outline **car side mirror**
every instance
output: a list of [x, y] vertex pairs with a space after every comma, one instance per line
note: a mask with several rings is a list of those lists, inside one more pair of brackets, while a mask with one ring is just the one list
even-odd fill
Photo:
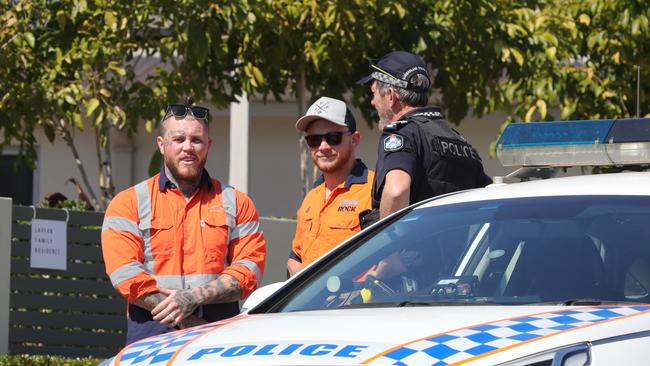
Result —
[[253, 308], [265, 300], [270, 296], [277, 290], [284, 285], [285, 282], [279, 282], [266, 285], [255, 290], [244, 302], [241, 309], [241, 313], [246, 313]]

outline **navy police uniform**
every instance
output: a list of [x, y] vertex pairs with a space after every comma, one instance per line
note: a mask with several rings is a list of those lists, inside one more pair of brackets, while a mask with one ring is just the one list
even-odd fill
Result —
[[414, 203], [433, 196], [464, 189], [483, 187], [493, 182], [484, 172], [480, 156], [461, 134], [453, 129], [444, 118], [440, 109], [436, 107], [424, 107], [414, 109], [401, 117], [401, 119], [386, 126], [379, 142], [375, 181], [373, 187], [373, 208], [378, 210], [386, 174], [393, 169], [403, 170], [411, 176], [410, 203]]

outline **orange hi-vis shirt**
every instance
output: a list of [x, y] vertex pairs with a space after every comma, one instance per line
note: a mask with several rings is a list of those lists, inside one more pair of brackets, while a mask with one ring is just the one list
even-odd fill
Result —
[[371, 195], [374, 172], [368, 169], [358, 158], [356, 163], [346, 180], [332, 191], [327, 201], [325, 201], [325, 187], [323, 175], [316, 181], [313, 188], [308, 192], [297, 212], [297, 223], [295, 235], [292, 244], [292, 251], [289, 257], [302, 263], [303, 267], [312, 262], [354, 234], [360, 231], [359, 213], [371, 207]]
[[266, 253], [265, 239], [259, 223], [258, 213], [251, 199], [243, 193], [214, 179], [204, 170], [201, 185], [189, 200], [161, 173], [121, 192], [112, 200], [106, 211], [102, 231], [102, 249], [107, 272], [114, 287], [131, 303], [143, 295], [156, 292], [158, 287], [180, 289], [193, 288], [207, 283], [226, 273], [239, 281], [242, 290], [241, 299], [246, 298], [260, 283], [264, 269]]

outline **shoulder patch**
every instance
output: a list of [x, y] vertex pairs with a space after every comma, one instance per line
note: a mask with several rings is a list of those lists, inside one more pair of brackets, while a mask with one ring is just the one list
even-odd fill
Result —
[[399, 135], [393, 134], [391, 134], [384, 139], [384, 151], [392, 152], [393, 151], [398, 151], [402, 149], [403, 145], [403, 137]]

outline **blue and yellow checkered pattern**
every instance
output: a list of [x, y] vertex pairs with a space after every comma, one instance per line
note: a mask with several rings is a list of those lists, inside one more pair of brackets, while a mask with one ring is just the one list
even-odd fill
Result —
[[527, 316], [471, 327], [433, 336], [430, 338], [410, 343], [393, 350], [374, 360], [370, 363], [389, 364], [400, 366], [413, 365], [447, 365], [472, 358], [505, 347], [572, 329], [643, 312], [650, 310], [650, 306], [632, 306], [626, 307], [609, 306], [603, 307], [582, 308]]
[[127, 348], [121, 356], [119, 366], [130, 365], [154, 365], [170, 360], [174, 353], [186, 344], [201, 335], [215, 328], [219, 327], [224, 324], [220, 322], [216, 323], [207, 324], [183, 331], [178, 331], [139, 341], [132, 344]]

